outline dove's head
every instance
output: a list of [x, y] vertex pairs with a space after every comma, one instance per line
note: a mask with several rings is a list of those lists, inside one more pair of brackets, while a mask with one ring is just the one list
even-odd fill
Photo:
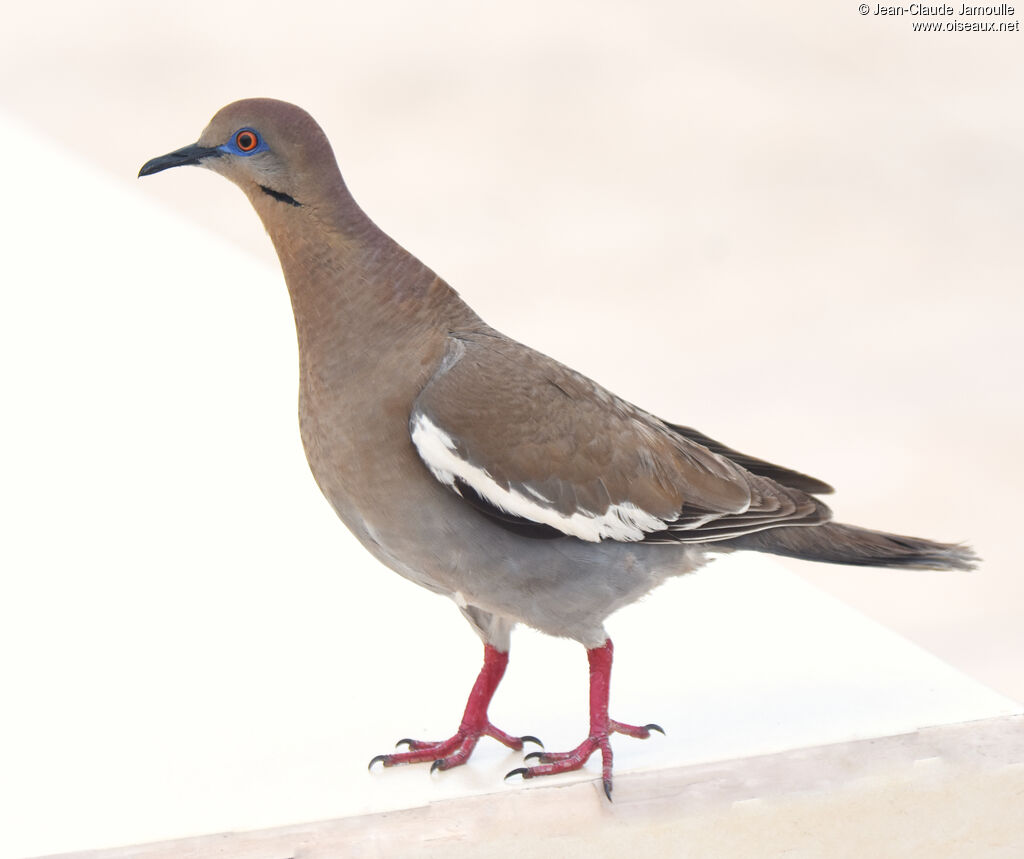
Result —
[[324, 132], [310, 115], [295, 105], [274, 99], [256, 98], [233, 102], [218, 111], [196, 142], [149, 161], [140, 169], [139, 176], [147, 176], [176, 166], [197, 165], [221, 174], [239, 186], [263, 215], [273, 211], [275, 206], [318, 208], [344, 188], [330, 144]]

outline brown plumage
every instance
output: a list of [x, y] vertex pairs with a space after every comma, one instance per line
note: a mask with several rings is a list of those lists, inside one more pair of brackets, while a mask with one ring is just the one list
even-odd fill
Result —
[[422, 414], [454, 440], [457, 457], [485, 471], [495, 483], [546, 504], [563, 517], [578, 511], [599, 514], [616, 505], [631, 503], [663, 524], [636, 539], [687, 542], [721, 540], [774, 525], [812, 525], [829, 519], [829, 509], [813, 497], [752, 473], [648, 413], [615, 396], [583, 376], [498, 334], [485, 331], [466, 335], [453, 342], [450, 359], [427, 384], [413, 405], [413, 419]]

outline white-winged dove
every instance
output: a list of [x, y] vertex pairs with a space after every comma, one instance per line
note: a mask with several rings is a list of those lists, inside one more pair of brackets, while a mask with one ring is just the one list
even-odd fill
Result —
[[250, 98], [219, 110], [196, 143], [145, 163], [139, 176], [182, 165], [199, 165], [225, 176], [245, 191], [276, 247], [290, 294], [300, 347], [300, 433], [314, 478], [340, 518], [375, 557], [406, 578], [453, 599], [484, 642], [484, 662], [455, 735], [443, 742], [406, 741], [408, 751], [374, 757], [385, 766], [428, 761], [441, 770], [464, 763], [482, 735], [518, 750], [531, 738], [507, 735], [488, 721], [488, 706], [507, 665], [511, 631], [518, 622], [585, 645], [590, 663], [590, 730], [581, 745], [566, 753], [533, 752], [538, 763], [511, 771], [526, 778], [577, 769], [600, 749], [604, 788], [610, 799], [613, 732], [645, 739], [656, 725], [630, 726], [608, 718], [608, 695], [613, 648], [602, 623], [615, 610], [640, 598], [667, 578], [695, 570], [709, 553], [746, 549], [830, 563], [938, 569], [970, 569], [976, 559], [970, 548], [830, 523], [831, 512], [815, 495], [832, 491], [821, 481], [733, 450], [695, 430], [663, 421], [543, 354], [504, 336], [484, 323], [442, 279], [380, 230], [358, 206], [345, 186], [326, 135], [306, 112], [283, 101]]

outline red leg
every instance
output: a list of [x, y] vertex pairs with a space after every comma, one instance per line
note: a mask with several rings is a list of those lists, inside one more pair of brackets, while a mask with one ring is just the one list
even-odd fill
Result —
[[538, 739], [532, 736], [514, 737], [496, 728], [487, 717], [488, 707], [505, 671], [509, 656], [490, 645], [484, 645], [484, 663], [471, 691], [460, 726], [455, 735], [445, 741], [433, 742], [402, 739], [396, 745], [406, 744], [410, 751], [375, 756], [370, 763], [370, 768], [379, 761], [386, 767], [407, 763], [434, 761], [430, 771], [448, 769], [466, 762], [482, 735], [494, 738], [511, 749], [520, 750], [527, 741], [543, 746]]
[[606, 796], [611, 799], [613, 757], [609, 738], [612, 733], [620, 733], [637, 738], [648, 738], [652, 729], [664, 733], [658, 725], [633, 726], [610, 719], [608, 713], [611, 668], [613, 653], [612, 643], [609, 638], [604, 645], [587, 650], [590, 669], [590, 731], [588, 737], [573, 750], [561, 753], [534, 752], [527, 755], [526, 759], [535, 758], [541, 762], [537, 765], [513, 770], [506, 777], [519, 774], [525, 779], [580, 769], [594, 752], [600, 749], [602, 757], [602, 779]]

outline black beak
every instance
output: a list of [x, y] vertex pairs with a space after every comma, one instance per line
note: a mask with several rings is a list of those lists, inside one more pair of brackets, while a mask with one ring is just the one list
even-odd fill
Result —
[[173, 167], [192, 165], [197, 165], [204, 159], [218, 157], [222, 154], [219, 149], [192, 144], [162, 156], [151, 159], [142, 166], [138, 174], [139, 177], [151, 175]]

